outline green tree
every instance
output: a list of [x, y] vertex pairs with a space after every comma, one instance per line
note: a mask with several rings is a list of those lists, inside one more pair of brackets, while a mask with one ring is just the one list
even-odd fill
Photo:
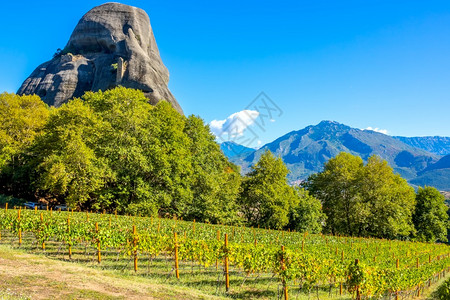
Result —
[[359, 192], [358, 194], [360, 174], [363, 167], [363, 162], [361, 158], [344, 152], [331, 159], [326, 163], [322, 172], [310, 176], [304, 185], [311, 194], [322, 202], [324, 212], [327, 216], [326, 230], [335, 234], [356, 235], [357, 216], [356, 209], [361, 204]]
[[233, 224], [239, 223], [237, 198], [239, 194], [240, 190], [241, 177], [239, 173], [239, 169], [228, 160], [222, 152], [219, 145], [215, 141], [215, 136], [211, 133], [208, 125], [205, 125], [201, 118], [194, 116], [189, 116], [187, 120], [185, 131], [187, 135], [192, 141], [190, 150], [190, 154], [192, 158], [192, 189], [193, 197], [191, 202], [178, 206], [181, 215], [186, 219], [194, 219], [212, 223]]
[[236, 199], [239, 192], [241, 176], [237, 167], [230, 163], [224, 156], [209, 129], [200, 118], [192, 116], [188, 118], [180, 114], [167, 102], [161, 101], [155, 106], [150, 105], [147, 99], [141, 91], [119, 87], [103, 92], [88, 92], [80, 99], [74, 99], [61, 107], [53, 109], [40, 137], [36, 138], [30, 149], [30, 154], [26, 167], [31, 175], [35, 193], [40, 196], [77, 206], [93, 209], [116, 209], [120, 212], [145, 215], [166, 214], [203, 221], [227, 223], [235, 223], [238, 219]]
[[15, 94], [3, 93], [0, 96], [0, 190], [5, 193], [10, 194], [14, 193], [20, 196], [23, 196], [30, 191], [30, 183], [28, 179], [28, 172], [22, 172], [24, 169], [25, 158], [28, 154], [28, 149], [36, 137], [40, 135], [49, 115], [49, 110], [47, 105], [36, 95], [29, 95], [19, 96]]
[[288, 169], [281, 159], [274, 156], [271, 152], [267, 150], [261, 156], [258, 162], [252, 167], [252, 171], [244, 179], [242, 185], [243, 186], [240, 201], [242, 211], [249, 224], [253, 226], [259, 225], [261, 226], [280, 229], [289, 223], [289, 213], [292, 207], [295, 206], [297, 198], [292, 187], [289, 186], [287, 180]]
[[96, 155], [95, 150], [99, 139], [109, 126], [104, 122], [80, 99], [76, 99], [58, 108], [52, 110], [49, 119], [44, 128], [45, 134], [37, 138], [31, 150], [34, 154], [29, 163], [33, 168], [34, 183], [38, 194], [52, 201], [64, 202], [73, 207], [80, 205], [88, 201], [93, 202], [98, 196], [99, 191], [108, 181], [111, 176], [111, 172], [105, 159]]
[[190, 187], [191, 168], [189, 150], [190, 140], [184, 133], [185, 117], [176, 112], [167, 102], [161, 101], [155, 106], [150, 105], [147, 99], [141, 91], [119, 87], [105, 92], [87, 93], [83, 96], [84, 103], [93, 109], [109, 126], [98, 139], [95, 145], [97, 155], [106, 159], [113, 175], [113, 179], [101, 190], [98, 204], [103, 208], [110, 208], [134, 214], [154, 215], [158, 213], [175, 213], [172, 207], [177, 205], [177, 201], [184, 202], [192, 198]]
[[326, 215], [322, 212], [322, 206], [320, 200], [310, 195], [308, 191], [304, 189], [299, 187], [294, 187], [297, 198], [295, 205], [291, 207], [291, 210], [289, 216], [289, 223], [287, 227], [291, 229], [295, 230], [299, 232], [320, 233], [324, 224], [326, 219]]
[[413, 221], [417, 232], [415, 236], [418, 240], [430, 242], [443, 241], [447, 241], [448, 216], [447, 214], [448, 208], [445, 203], [445, 198], [436, 188], [427, 186], [423, 188], [419, 187], [416, 196], [417, 203], [413, 217]]
[[394, 174], [393, 170], [387, 163], [376, 156], [371, 156], [365, 166], [361, 158], [347, 153], [341, 153], [326, 163], [323, 172], [311, 176], [305, 183], [305, 187], [322, 202], [324, 211], [327, 216], [327, 223], [326, 228], [329, 232], [354, 236], [368, 236], [388, 238], [406, 238], [415, 230], [411, 220], [415, 204], [415, 196], [414, 191], [400, 175]]
[[359, 192], [362, 203], [358, 211], [362, 211], [360, 218], [357, 235], [362, 236], [370, 236], [382, 238], [405, 238], [415, 231], [412, 221], [412, 217], [415, 207], [415, 193], [413, 188], [399, 174], [395, 174], [393, 170], [386, 161], [374, 155], [369, 158], [362, 171], [359, 186]]

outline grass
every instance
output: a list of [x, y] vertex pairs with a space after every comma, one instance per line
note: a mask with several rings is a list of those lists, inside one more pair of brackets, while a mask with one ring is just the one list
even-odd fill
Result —
[[76, 263], [68, 262], [37, 254], [26, 253], [30, 250], [25, 247], [21, 249], [15, 248], [5, 245], [0, 245], [0, 283], [0, 299], [130, 299], [221, 299], [221, 297], [212, 297], [197, 290], [186, 287], [175, 287], [164, 284], [159, 284], [152, 280], [124, 274], [119, 274], [106, 268], [94, 268], [80, 262]]

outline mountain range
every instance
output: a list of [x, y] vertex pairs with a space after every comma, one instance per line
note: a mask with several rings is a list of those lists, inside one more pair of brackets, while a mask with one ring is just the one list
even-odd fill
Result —
[[431, 136], [419, 137], [408, 137], [394, 136], [394, 138], [414, 147], [418, 148], [440, 155], [450, 155], [450, 137]]
[[290, 132], [256, 150], [231, 142], [222, 143], [221, 148], [231, 161], [240, 166], [242, 173], [247, 173], [252, 165], [256, 163], [263, 152], [269, 150], [276, 155], [281, 157], [286, 164], [290, 171], [288, 178], [291, 183], [299, 183], [310, 175], [321, 171], [325, 162], [334, 157], [341, 152], [346, 152], [359, 156], [366, 161], [370, 156], [375, 154], [386, 160], [395, 171], [415, 186], [431, 185], [441, 190], [450, 190], [450, 155], [443, 156], [450, 152], [450, 138], [442, 137], [420, 137], [414, 138], [394, 137], [374, 131], [357, 129], [334, 121], [323, 121], [316, 125], [312, 125], [300, 130]]

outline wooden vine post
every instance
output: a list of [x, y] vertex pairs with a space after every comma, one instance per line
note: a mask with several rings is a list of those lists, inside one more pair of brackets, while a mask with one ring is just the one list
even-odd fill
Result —
[[70, 217], [68, 217], [67, 222], [67, 230], [69, 238], [69, 242], [68, 249], [69, 259], [72, 259], [72, 253], [71, 242], [72, 242], [70, 238]]
[[226, 292], [230, 291], [229, 290], [229, 269], [228, 252], [228, 234], [225, 234], [225, 244], [224, 242], [225, 249], [224, 266], [225, 274], [226, 288]]
[[[395, 300], [399, 300], [399, 294], [398, 289], [395, 294]], [[396, 262], [396, 269], [399, 269], [399, 260], [397, 257]]]
[[6, 203], [5, 206], [5, 211], [9, 210], [8, 209], [8, 203]]
[[[44, 224], [43, 214], [41, 212], [40, 217], [41, 223]], [[45, 240], [43, 240], [42, 243], [42, 250], [45, 251]]]
[[[416, 259], [416, 268], [418, 269], [420, 268], [420, 264], [418, 256]], [[420, 288], [420, 283], [418, 286], [417, 296], [420, 297], [420, 291], [421, 293]]]
[[100, 240], [98, 236], [99, 230], [98, 222], [95, 223], [95, 228], [97, 235], [97, 246], [98, 260], [99, 265], [101, 262], [101, 249]]
[[[285, 249], [284, 245], [281, 246], [281, 250], [282, 256], [281, 254], [281, 259], [280, 264], [281, 262], [281, 267], [282, 271], [284, 271], [286, 270], [284, 254], [285, 253]], [[284, 296], [284, 300], [288, 300], [288, 290], [286, 282], [286, 281], [283, 276], [282, 278], [283, 292]]]
[[178, 233], [174, 232], [174, 238], [175, 262], [175, 266], [176, 278], [179, 279], [179, 270], [178, 253], [178, 249], [177, 238], [177, 234]]
[[[361, 300], [360, 290], [360, 286], [358, 285], [356, 288], [356, 300]], [[355, 259], [355, 264], [357, 267], [359, 263], [359, 259]]]
[[21, 219], [21, 208], [19, 208], [18, 213], [18, 219], [19, 225], [18, 223], [19, 228], [18, 230], [19, 242], [19, 246], [21, 246], [22, 242], [22, 233], [20, 221]]
[[133, 225], [133, 238], [134, 260], [134, 271], [137, 272], [138, 266], [137, 246], [137, 232], [136, 227], [137, 226]]

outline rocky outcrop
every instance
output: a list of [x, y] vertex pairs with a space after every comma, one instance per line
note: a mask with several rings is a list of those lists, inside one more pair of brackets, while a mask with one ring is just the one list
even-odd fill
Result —
[[182, 114], [182, 109], [168, 88], [169, 72], [162, 62], [150, 23], [149, 18], [145, 11], [138, 8], [117, 3], [108, 3], [94, 8], [84, 15], [74, 30], [65, 48], [55, 55], [53, 59], [40, 65], [22, 85], [17, 94], [38, 94], [44, 102], [57, 107], [74, 97], [81, 97], [85, 91], [106, 90], [119, 85], [142, 90], [153, 105], [162, 100], [167, 100]]

